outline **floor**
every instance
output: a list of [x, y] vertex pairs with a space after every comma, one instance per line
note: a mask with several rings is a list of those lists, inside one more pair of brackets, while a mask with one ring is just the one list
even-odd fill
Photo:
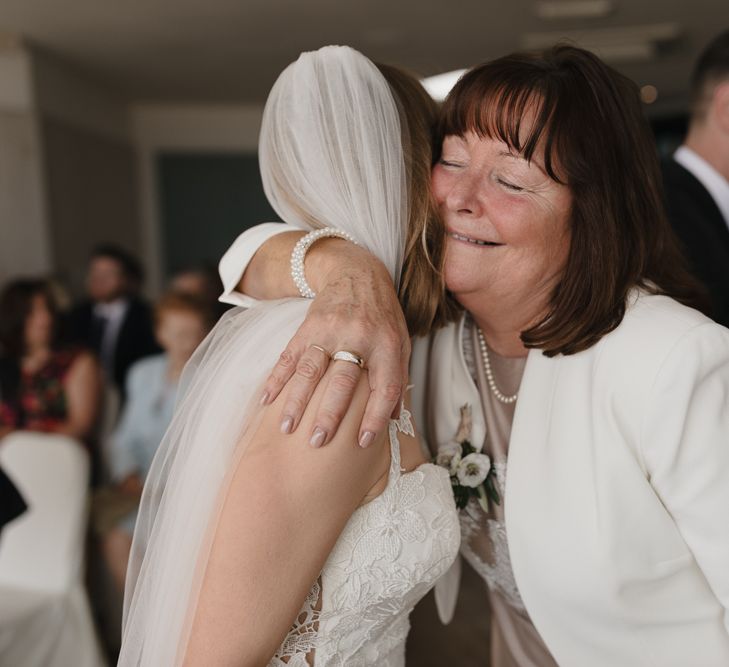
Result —
[[454, 618], [449, 625], [443, 626], [437, 616], [434, 597], [432, 592], [416, 607], [411, 617], [412, 628], [408, 639], [406, 663], [408, 667], [488, 667], [489, 643], [489, 613], [485, 585], [470, 567], [464, 564], [460, 594]]

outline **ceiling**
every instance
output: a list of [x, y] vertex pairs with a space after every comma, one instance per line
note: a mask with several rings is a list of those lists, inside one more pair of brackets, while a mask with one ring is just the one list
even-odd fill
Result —
[[405, 66], [425, 76], [474, 64], [526, 46], [529, 34], [545, 32], [574, 37], [576, 30], [671, 23], [676, 36], [658, 46], [654, 58], [616, 63], [617, 67], [641, 84], [653, 84], [659, 89], [659, 103], [666, 108], [682, 105], [691, 64], [702, 46], [721, 30], [729, 27], [729, 4], [728, 0], [597, 0], [614, 6], [612, 13], [601, 18], [563, 18], [548, 20], [537, 17], [537, 0], [231, 0], [3, 0], [0, 4], [0, 31], [18, 35], [81, 70], [134, 102], [262, 102], [278, 73], [301, 51], [332, 43], [349, 44], [374, 59]]

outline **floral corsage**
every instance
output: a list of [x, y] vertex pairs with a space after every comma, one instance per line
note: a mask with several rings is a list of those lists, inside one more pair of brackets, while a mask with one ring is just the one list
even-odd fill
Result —
[[460, 408], [461, 417], [458, 429], [454, 438], [438, 448], [435, 463], [449, 471], [453, 491], [457, 507], [461, 509], [465, 508], [470, 498], [476, 498], [484, 511], [488, 511], [489, 499], [499, 506], [501, 501], [496, 482], [496, 472], [490, 457], [472, 445], [470, 441], [472, 424], [471, 409], [470, 405], [465, 405]]

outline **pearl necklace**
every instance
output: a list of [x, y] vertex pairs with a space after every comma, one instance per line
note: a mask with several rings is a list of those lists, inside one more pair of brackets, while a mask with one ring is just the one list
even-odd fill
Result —
[[491, 366], [487, 346], [483, 333], [478, 326], [477, 331], [484, 368], [488, 384], [493, 394], [498, 401], [505, 404], [512, 404], [517, 400], [518, 392], [511, 396], [507, 396], [500, 391], [496, 385]]

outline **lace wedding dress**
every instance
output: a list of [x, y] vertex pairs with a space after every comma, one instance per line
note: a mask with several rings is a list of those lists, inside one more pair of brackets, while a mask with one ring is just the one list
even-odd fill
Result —
[[329, 557], [319, 579], [314, 585], [295, 623], [269, 667], [339, 667], [398, 667], [405, 664], [405, 643], [409, 628], [409, 615], [414, 606], [446, 571], [457, 555], [460, 543], [459, 525], [448, 474], [444, 468], [427, 463], [408, 473], [401, 472], [397, 430], [412, 434], [410, 415], [404, 410], [400, 421], [390, 424], [391, 462], [387, 487], [381, 495], [358, 509], [350, 519]]

